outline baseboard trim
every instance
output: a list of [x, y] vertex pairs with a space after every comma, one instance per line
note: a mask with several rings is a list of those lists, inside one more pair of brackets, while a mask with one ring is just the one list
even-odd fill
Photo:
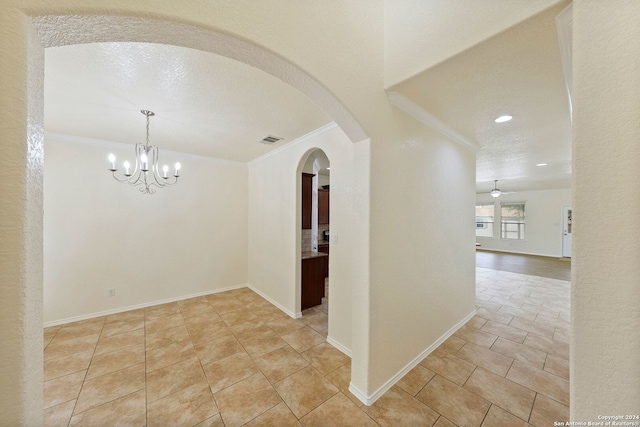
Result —
[[44, 327], [56, 326], [103, 316], [115, 314], [138, 309], [184, 300], [192, 298], [214, 294], [242, 288], [248, 287], [248, 284], [240, 284], [214, 290], [196, 293], [149, 302], [113, 309], [77, 316], [62, 319], [53, 321], [45, 322], [43, 326]]
[[351, 350], [328, 335], [326, 339], [327, 343], [331, 345], [337, 349], [350, 358], [352, 357], [352, 355]]
[[460, 321], [441, 336], [437, 340], [424, 350], [396, 374], [372, 394], [368, 396], [357, 388], [352, 382], [349, 386], [349, 391], [353, 394], [366, 405], [370, 406], [403, 377], [421, 361], [452, 335], [472, 318], [476, 315], [476, 309], [471, 312]]
[[490, 248], [481, 247], [477, 247], [476, 250], [480, 251], [491, 252], [510, 253], [524, 255], [528, 255], [545, 257], [552, 258], [558, 258], [562, 256], [560, 255], [546, 254], [527, 252], [516, 251], [496, 249]]
[[297, 319], [302, 317], [302, 313], [295, 313], [289, 310], [273, 299], [250, 284], [247, 284], [248, 288], [255, 292], [263, 298], [278, 308], [293, 319]]

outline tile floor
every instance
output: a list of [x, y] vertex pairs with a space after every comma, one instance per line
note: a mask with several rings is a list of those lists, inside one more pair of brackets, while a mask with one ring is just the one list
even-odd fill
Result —
[[349, 391], [350, 359], [327, 343], [327, 304], [306, 311], [302, 319], [293, 320], [247, 288], [142, 309], [45, 329], [44, 372], [45, 426], [115, 426], [265, 426], [485, 426], [545, 426], [568, 418], [569, 389], [568, 370], [569, 283], [564, 281], [479, 268], [477, 275], [477, 315], [412, 370], [373, 405], [366, 408]]

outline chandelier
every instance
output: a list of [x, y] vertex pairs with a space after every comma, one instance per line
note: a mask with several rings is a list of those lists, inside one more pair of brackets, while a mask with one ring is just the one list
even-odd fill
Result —
[[135, 154], [136, 158], [134, 168], [132, 173], [130, 164], [127, 160], [123, 162], [124, 172], [121, 177], [117, 176], [116, 159], [114, 154], [109, 154], [108, 159], [111, 165], [109, 169], [112, 173], [115, 180], [122, 183], [127, 183], [131, 186], [135, 186], [139, 187], [139, 191], [145, 194], [153, 194], [157, 191], [153, 187], [162, 188], [174, 185], [178, 179], [181, 166], [179, 162], [175, 163], [175, 168], [172, 180], [168, 174], [169, 168], [166, 164], [162, 167], [162, 176], [159, 171], [158, 162], [159, 150], [157, 146], [153, 145], [149, 145], [149, 127], [150, 117], [156, 114], [148, 110], [141, 110], [141, 113], [146, 116], [146, 144], [138, 143], [135, 146]]

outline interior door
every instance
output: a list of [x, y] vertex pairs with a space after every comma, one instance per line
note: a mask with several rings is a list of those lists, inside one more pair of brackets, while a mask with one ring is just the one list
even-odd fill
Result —
[[572, 208], [569, 206], [563, 206], [563, 229], [562, 252], [562, 256], [570, 258], [571, 257], [572, 235]]

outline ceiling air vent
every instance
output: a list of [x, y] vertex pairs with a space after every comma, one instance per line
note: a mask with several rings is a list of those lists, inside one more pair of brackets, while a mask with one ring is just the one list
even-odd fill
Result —
[[259, 141], [259, 142], [270, 145], [275, 143], [283, 139], [283, 138], [278, 137], [270, 135]]

